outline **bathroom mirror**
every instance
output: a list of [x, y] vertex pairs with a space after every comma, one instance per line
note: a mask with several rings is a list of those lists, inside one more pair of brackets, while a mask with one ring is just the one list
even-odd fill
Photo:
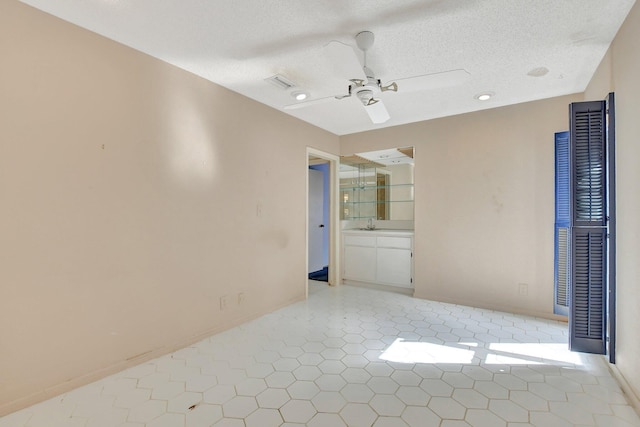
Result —
[[406, 147], [359, 153], [348, 156], [342, 156], [340, 162], [340, 188], [341, 220], [414, 220], [414, 176], [413, 147]]

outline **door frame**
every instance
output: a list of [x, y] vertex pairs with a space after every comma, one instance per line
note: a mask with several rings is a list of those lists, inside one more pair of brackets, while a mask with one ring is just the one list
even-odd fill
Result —
[[[308, 171], [310, 165], [309, 158], [311, 156], [320, 158], [329, 162], [329, 256], [328, 285], [335, 286], [341, 284], [341, 269], [339, 263], [340, 258], [339, 254], [340, 230], [339, 207], [339, 165], [340, 159], [338, 155], [332, 154], [307, 146], [306, 151], [306, 171]], [[308, 255], [309, 243], [308, 232], [309, 234], [309, 178], [307, 172], [305, 172], [306, 187], [305, 226], [305, 276], [304, 278], [306, 297], [308, 297], [308, 272], [309, 259]]]

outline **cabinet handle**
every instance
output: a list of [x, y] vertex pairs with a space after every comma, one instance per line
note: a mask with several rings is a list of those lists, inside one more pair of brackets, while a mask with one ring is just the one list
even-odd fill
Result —
[[324, 228], [324, 224], [320, 224], [319, 227], [320, 228]]

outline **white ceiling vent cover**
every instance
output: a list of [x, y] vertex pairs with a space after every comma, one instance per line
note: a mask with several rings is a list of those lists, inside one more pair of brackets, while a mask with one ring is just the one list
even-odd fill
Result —
[[288, 90], [292, 88], [297, 86], [297, 85], [282, 75], [277, 74], [273, 76], [265, 79], [265, 81], [269, 82], [275, 86], [284, 90]]

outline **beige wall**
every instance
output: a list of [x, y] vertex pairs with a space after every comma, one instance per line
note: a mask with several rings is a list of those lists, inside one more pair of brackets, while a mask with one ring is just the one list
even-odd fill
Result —
[[[0, 1], [0, 240], [0, 410], [2, 414], [188, 342], [211, 331], [217, 331], [305, 297], [305, 255], [306, 145], [338, 154], [339, 138], [152, 58], [13, 1]], [[229, 307], [221, 313], [218, 299], [225, 294], [229, 299]], [[239, 307], [236, 294], [243, 292], [247, 300]]]
[[[568, 129], [568, 103], [581, 100], [582, 96], [568, 96], [478, 112], [341, 137], [341, 149], [344, 154], [402, 146], [415, 146], [415, 296], [488, 308], [553, 317], [554, 132]], [[519, 293], [519, 284], [527, 284], [527, 296]]]
[[640, 37], [640, 4], [637, 3], [631, 11], [585, 93], [585, 99], [603, 99], [609, 91], [615, 91], [616, 125], [616, 140], [617, 240], [617, 362], [614, 368], [628, 385], [627, 393], [631, 398], [636, 408], [640, 409], [640, 343], [638, 336], [638, 327], [640, 320], [640, 266], [638, 261], [640, 257], [640, 120], [640, 108], [638, 102], [640, 98], [640, 83], [637, 78], [640, 67], [640, 53], [637, 48]]
[[612, 61], [611, 49], [609, 49], [602, 60], [584, 93], [584, 101], [593, 100], [602, 100], [613, 90]]

